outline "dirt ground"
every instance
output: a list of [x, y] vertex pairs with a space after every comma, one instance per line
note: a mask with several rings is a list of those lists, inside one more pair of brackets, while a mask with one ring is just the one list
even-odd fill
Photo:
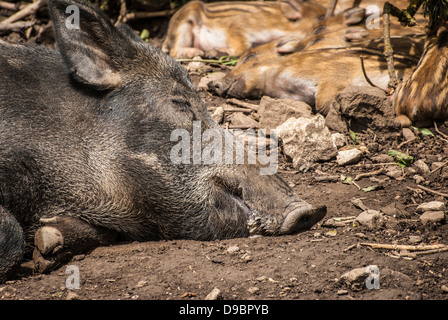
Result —
[[[406, 144], [401, 129], [357, 132], [357, 141], [364, 147], [365, 153], [361, 161], [354, 165], [339, 166], [335, 160], [314, 164], [306, 173], [295, 170], [282, 156], [278, 172], [293, 188], [300, 197], [312, 204], [327, 206], [327, 216], [309, 231], [287, 236], [246, 238], [206, 242], [181, 240], [138, 243], [121, 243], [111, 246], [97, 248], [84, 255], [76, 256], [66, 264], [47, 274], [35, 274], [26, 267], [14, 278], [0, 286], [0, 300], [65, 300], [69, 299], [90, 300], [180, 300], [184, 301], [203, 300], [215, 287], [220, 291], [219, 298], [225, 300], [354, 300], [448, 300], [448, 251], [414, 256], [395, 250], [370, 248], [363, 243], [410, 245], [425, 244], [448, 244], [448, 225], [445, 221], [423, 224], [415, 210], [420, 203], [436, 200], [446, 203], [448, 198], [420, 189], [420, 185], [443, 194], [448, 194], [448, 165], [432, 173], [421, 174], [414, 165], [404, 168], [399, 176], [387, 176], [386, 172], [357, 180], [355, 184], [342, 183], [341, 179], [320, 180], [315, 177], [343, 175], [355, 178], [359, 173], [371, 173], [381, 167], [388, 168], [395, 165], [382, 165], [374, 162], [375, 156], [384, 155], [390, 149], [402, 151], [414, 157], [414, 162], [421, 159], [433, 170], [440, 164], [448, 161], [448, 141], [432, 127], [433, 137], [415, 133], [416, 139]], [[363, 211], [353, 204], [352, 199], [360, 199], [368, 209], [383, 211], [384, 225], [370, 228], [351, 222], [339, 227], [324, 226], [327, 219], [357, 216]], [[380, 280], [368, 282], [368, 273], [356, 280], [344, 279], [343, 273], [374, 265]], [[225, 100], [203, 89], [200, 93], [210, 108], [221, 105]], [[73, 275], [68, 266], [79, 270], [80, 289], [67, 289]], [[440, 132], [448, 135], [448, 123], [438, 125]], [[192, 75], [195, 84], [205, 73], [195, 71]], [[374, 185], [382, 186], [367, 193], [361, 189]], [[417, 184], [416, 173], [424, 179]], [[220, 68], [211, 66], [207, 73]], [[9, 39], [15, 35], [10, 34], [2, 39]], [[374, 282], [377, 288], [368, 289]], [[256, 104], [260, 101], [249, 101]]]

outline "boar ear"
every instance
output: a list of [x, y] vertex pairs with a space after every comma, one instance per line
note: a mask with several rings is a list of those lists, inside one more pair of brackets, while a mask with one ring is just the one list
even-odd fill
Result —
[[296, 52], [300, 51], [304, 49], [304, 46], [302, 42], [299, 38], [293, 37], [287, 37], [279, 39], [276, 45], [276, 51], [281, 54], [284, 54]]
[[79, 0], [50, 0], [49, 5], [50, 14], [54, 25], [58, 46], [65, 63], [76, 80], [92, 86], [99, 90], [110, 89], [117, 87], [121, 84], [121, 80], [119, 72], [119, 61], [123, 61], [126, 56], [130, 54], [133, 47], [132, 43], [128, 37], [116, 29], [109, 20], [102, 12]]
[[294, 21], [302, 18], [303, 17], [302, 12], [302, 8], [300, 4], [299, 4], [297, 0], [281, 0], [280, 3], [280, 8], [282, 12], [285, 16], [287, 18]]

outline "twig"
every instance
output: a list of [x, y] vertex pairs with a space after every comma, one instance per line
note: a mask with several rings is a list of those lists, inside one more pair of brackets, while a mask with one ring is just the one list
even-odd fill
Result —
[[361, 189], [361, 187], [356, 183], [352, 180], [351, 183], [356, 186], [360, 191]]
[[252, 109], [241, 108], [229, 107], [225, 107], [223, 108], [224, 112], [238, 112], [249, 113], [253, 111]]
[[416, 136], [415, 138], [413, 138], [409, 140], [403, 142], [398, 145], [397, 148], [400, 148], [405, 145], [416, 140], [417, 140]]
[[9, 10], [18, 10], [19, 6], [20, 5], [16, 3], [16, 4], [8, 2], [2, 1], [0, 1], [0, 8], [1, 8]]
[[240, 106], [244, 108], [247, 108], [253, 110], [258, 110], [258, 106], [254, 104], [249, 103], [242, 101], [239, 100], [235, 98], [230, 98], [232, 99], [227, 99], [226, 102], [229, 103]]
[[164, 11], [148, 12], [134, 12], [126, 14], [123, 20], [123, 22], [128, 22], [126, 21], [132, 20], [150, 18], [161, 17], [170, 16], [176, 12], [176, 10], [162, 10]]
[[228, 129], [257, 129], [257, 126], [253, 125], [230, 125], [229, 124]]
[[398, 80], [395, 71], [393, 59], [393, 50], [390, 39], [390, 15], [393, 8], [391, 4], [385, 1], [383, 9], [383, 26], [384, 48], [384, 54], [386, 58], [389, 76], [389, 81], [388, 85], [389, 89], [395, 89], [398, 84]]
[[384, 169], [385, 168], [381, 168], [375, 171], [363, 173], [357, 175], [353, 180], [354, 181], [358, 180], [362, 178], [378, 175], [382, 173], [383, 173]]
[[119, 15], [115, 24], [116, 25], [123, 23], [125, 20], [127, 10], [126, 1], [127, 0], [119, 0], [120, 2], [120, 10]]
[[437, 171], [441, 169], [448, 164], [448, 160], [447, 160], [438, 167], [429, 172], [429, 176], [430, 175]]
[[385, 244], [369, 243], [368, 243], [360, 243], [360, 245], [367, 246], [377, 249], [399, 250], [417, 251], [438, 250], [442, 249], [443, 250], [447, 250], [448, 246], [444, 245], [445, 244], [425, 245], [415, 245], [417, 246], [409, 245]]
[[440, 131], [439, 131], [438, 127], [436, 123], [436, 121], [434, 121], [434, 125], [435, 131], [443, 137], [446, 139], [442, 139], [448, 142], [448, 135], [445, 134]]
[[367, 75], [364, 64], [364, 59], [362, 55], [360, 56], [361, 66], [364, 77], [368, 84], [383, 91], [384, 91], [387, 95], [388, 91], [381, 88], [374, 84]]
[[327, 10], [325, 15], [325, 19], [332, 17], [334, 14], [335, 9], [338, 2], [338, 0], [331, 0], [329, 4], [328, 5]]
[[418, 188], [419, 188], [430, 193], [432, 193], [443, 197], [448, 198], [448, 194], [436, 191], [426, 187], [419, 185], [418, 184]]
[[34, 14], [35, 12], [46, 4], [48, 0], [38, 0], [33, 3], [27, 6], [23, 9], [17, 12], [1, 22], [0, 21], [0, 25], [6, 24], [10, 24], [14, 22], [18, 21], [29, 15]]
[[20, 22], [8, 23], [0, 23], [0, 31], [11, 31], [18, 30], [31, 27], [32, 26], [36, 23], [32, 21], [18, 21]]

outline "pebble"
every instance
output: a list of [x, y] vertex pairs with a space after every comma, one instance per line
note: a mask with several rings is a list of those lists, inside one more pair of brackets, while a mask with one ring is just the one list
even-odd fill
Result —
[[429, 222], [442, 222], [445, 218], [444, 212], [442, 211], [426, 211], [428, 212], [424, 212], [420, 217], [421, 222], [424, 224], [428, 223]]
[[426, 174], [430, 172], [430, 168], [428, 166], [423, 160], [419, 159], [413, 163], [413, 167], [414, 167], [419, 171], [424, 174]]
[[71, 291], [69, 291], [67, 295], [66, 300], [79, 300], [79, 295]]
[[419, 205], [416, 209], [416, 213], [421, 213], [429, 211], [444, 211], [446, 210], [446, 206], [444, 202], [438, 201], [429, 201], [431, 202], [426, 202]]
[[336, 158], [336, 162], [340, 165], [347, 165], [356, 163], [360, 161], [363, 155], [363, 152], [355, 148], [354, 149], [339, 151]]
[[447, 293], [448, 293], [448, 286], [446, 285], [442, 285], [441, 288], [442, 292]]
[[409, 237], [409, 242], [414, 243], [420, 243], [422, 241], [422, 237], [420, 236], [416, 236], [412, 235], [410, 236]]
[[227, 252], [233, 254], [231, 253], [235, 253], [239, 251], [240, 249], [236, 244], [235, 246], [231, 246], [227, 248]]
[[348, 290], [342, 289], [341, 289], [337, 291], [337, 295], [344, 295], [348, 294]]
[[366, 226], [369, 228], [376, 228], [383, 225], [384, 221], [382, 213], [380, 211], [372, 210], [365, 210], [358, 215], [355, 220], [357, 222], [361, 225]]
[[248, 292], [252, 294], [255, 294], [259, 292], [259, 288], [257, 287], [251, 287], [247, 289]]
[[218, 300], [222, 298], [222, 295], [221, 290], [215, 287], [205, 298], [205, 300]]

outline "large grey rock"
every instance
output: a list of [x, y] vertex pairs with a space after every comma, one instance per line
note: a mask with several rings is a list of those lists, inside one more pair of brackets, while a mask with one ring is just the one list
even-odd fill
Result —
[[260, 128], [267, 129], [274, 129], [285, 122], [288, 119], [292, 117], [298, 118], [303, 117], [307, 118], [311, 118], [313, 115], [311, 107], [303, 101], [298, 101], [290, 99], [280, 99], [272, 98], [267, 96], [263, 96], [260, 102], [258, 109], [258, 113], [260, 117]]
[[331, 102], [326, 105], [325, 109], [328, 110], [326, 117], [326, 125], [331, 129], [340, 132], [347, 132], [348, 125], [350, 122], [350, 127], [364, 129], [368, 128], [375, 130], [386, 128], [395, 127], [394, 122], [395, 114], [391, 103], [384, 92], [380, 89], [368, 86], [351, 86], [346, 88], [336, 96]]
[[325, 125], [325, 120], [322, 115], [317, 115], [309, 119], [307, 118], [291, 118], [277, 128], [276, 132], [279, 138], [281, 138], [283, 142], [283, 150], [286, 155], [292, 158], [293, 165], [296, 169], [305, 164], [310, 164], [319, 161], [326, 161], [336, 156], [337, 150], [331, 134], [329, 130]]

